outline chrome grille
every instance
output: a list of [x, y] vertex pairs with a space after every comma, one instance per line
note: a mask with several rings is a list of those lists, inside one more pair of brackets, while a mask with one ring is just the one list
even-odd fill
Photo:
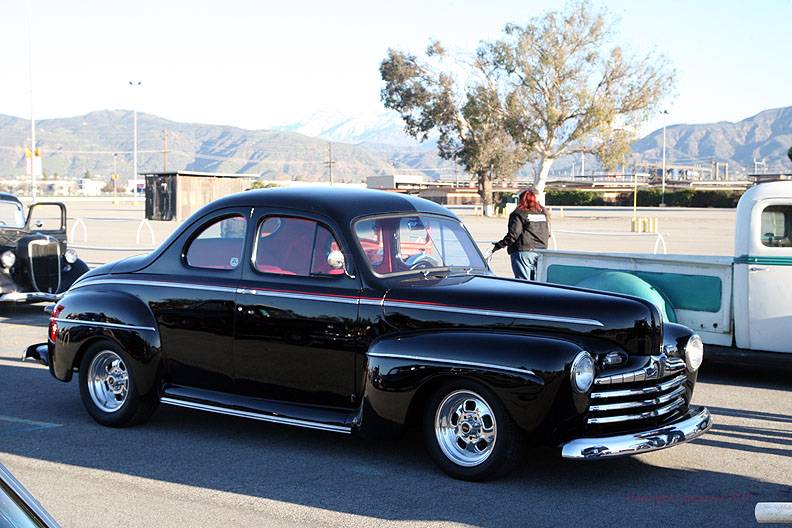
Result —
[[35, 291], [49, 293], [56, 293], [60, 290], [61, 278], [60, 245], [57, 240], [48, 237], [45, 239], [38, 239], [30, 241], [28, 245], [28, 253], [30, 265], [30, 275], [32, 284]]
[[676, 357], [669, 357], [662, 355], [649, 357], [647, 363], [644, 367], [631, 371], [602, 376], [595, 379], [587, 420], [587, 425], [613, 425], [623, 423], [627, 425], [636, 421], [662, 418], [686, 406], [686, 365], [684, 359]]

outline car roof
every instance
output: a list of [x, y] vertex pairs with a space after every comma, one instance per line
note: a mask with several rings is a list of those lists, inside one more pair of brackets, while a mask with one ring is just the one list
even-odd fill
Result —
[[416, 212], [437, 214], [457, 218], [452, 212], [436, 203], [414, 196], [399, 193], [348, 187], [307, 186], [250, 190], [220, 198], [212, 204], [212, 209], [225, 207], [244, 206], [276, 207], [321, 213], [340, 222], [349, 222], [359, 217], [385, 213]]
[[0, 201], [9, 201], [21, 204], [21, 201], [14, 195], [9, 193], [1, 192], [0, 193]]

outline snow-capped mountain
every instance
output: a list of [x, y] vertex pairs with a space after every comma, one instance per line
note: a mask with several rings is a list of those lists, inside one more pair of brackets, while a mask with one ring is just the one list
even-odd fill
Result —
[[395, 147], [424, 147], [419, 143], [403, 131], [403, 123], [397, 112], [387, 111], [375, 114], [364, 114], [350, 115], [335, 111], [320, 111], [308, 115], [294, 123], [273, 127], [277, 130], [296, 132], [311, 137], [316, 137], [339, 143], [385, 145]]

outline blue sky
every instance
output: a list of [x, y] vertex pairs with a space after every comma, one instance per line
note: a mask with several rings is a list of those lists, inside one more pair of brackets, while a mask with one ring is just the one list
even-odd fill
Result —
[[[324, 110], [355, 114], [380, 112], [378, 66], [388, 47], [419, 51], [434, 37], [456, 52], [474, 51], [479, 41], [497, 38], [506, 22], [520, 23], [558, 4], [550, 1], [401, 0], [397, 2], [368, 1], [304, 1], [276, 2], [233, 0], [214, 1], [92, 0], [72, 1], [32, 0], [35, 101], [37, 118], [68, 116], [106, 108], [138, 108], [170, 119], [261, 128], [294, 122], [306, 114]], [[691, 123], [741, 119], [768, 108], [792, 105], [792, 60], [789, 37], [792, 26], [792, 0], [728, 1], [647, 0], [599, 2], [615, 17], [622, 47], [637, 54], [655, 50], [667, 55], [678, 74], [675, 97], [668, 101], [669, 123]], [[0, 113], [28, 117], [27, 0], [0, 0]], [[131, 79], [143, 80], [142, 89], [135, 95], [126, 83]], [[646, 126], [647, 131], [662, 124], [659, 118]]]

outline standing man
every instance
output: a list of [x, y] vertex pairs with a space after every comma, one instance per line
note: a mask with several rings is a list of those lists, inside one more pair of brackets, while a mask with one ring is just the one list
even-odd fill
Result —
[[546, 209], [538, 202], [534, 189], [528, 189], [520, 193], [517, 208], [509, 215], [508, 226], [508, 232], [504, 238], [493, 245], [493, 252], [506, 247], [511, 259], [511, 264], [515, 278], [525, 280], [534, 280], [538, 255], [534, 250], [546, 248], [550, 234], [550, 226]]

